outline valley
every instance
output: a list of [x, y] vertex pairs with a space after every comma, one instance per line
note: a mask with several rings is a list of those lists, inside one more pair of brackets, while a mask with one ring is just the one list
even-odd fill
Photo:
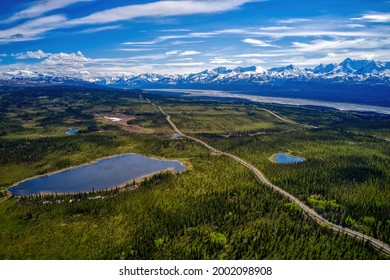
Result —
[[[2, 197], [0, 201], [0, 256], [4, 259], [26, 258], [105, 259], [380, 259], [389, 257], [363, 240], [358, 240], [318, 224], [305, 215], [296, 205], [255, 179], [251, 171], [232, 159], [222, 156], [220, 151], [239, 157], [263, 172], [268, 180], [305, 203], [320, 215], [331, 222], [373, 237], [385, 243], [390, 244], [389, 189], [390, 183], [388, 143], [371, 135], [389, 135], [389, 115], [251, 102], [243, 100], [215, 100], [151, 94], [146, 90], [125, 90], [56, 87], [1, 91], [1, 142], [0, 182]], [[143, 181], [136, 190], [128, 192], [117, 189], [102, 192], [61, 195], [12, 197], [7, 190], [9, 186], [26, 178], [89, 162], [110, 155], [131, 152], [153, 157], [175, 159], [185, 162], [189, 169], [179, 174], [157, 174]], [[308, 160], [297, 164], [277, 165], [267, 159], [273, 154], [290, 150]], [[152, 131], [147, 134], [128, 130], [122, 125], [101, 121], [101, 116], [127, 116], [131, 124]], [[65, 130], [74, 127], [80, 128], [78, 135], [66, 136]], [[178, 134], [184, 133], [187, 137], [171, 138], [173, 131], [170, 125], [174, 124]], [[219, 150], [207, 151], [199, 141], [204, 142]], [[172, 118], [172, 123], [167, 122], [164, 112]], [[89, 199], [103, 195], [106, 199]]]

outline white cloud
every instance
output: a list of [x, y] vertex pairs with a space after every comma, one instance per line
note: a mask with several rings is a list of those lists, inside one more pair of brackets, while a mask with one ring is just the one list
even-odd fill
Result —
[[[196, 37], [200, 38], [211, 37], [211, 35], [206, 35], [195, 33], [188, 33], [190, 34], [182, 35], [162, 36], [160, 36], [153, 40], [147, 41], [129, 42], [125, 42], [121, 44], [128, 45], [152, 45], [163, 42], [168, 40], [179, 39], [195, 38]], [[183, 41], [186, 43], [189, 41]]]
[[164, 54], [168, 55], [175, 55], [179, 53], [179, 51], [175, 50], [171, 51], [169, 51]]
[[134, 56], [123, 58], [99, 58], [93, 59], [93, 62], [100, 63], [117, 63], [134, 62], [138, 62], [148, 60], [157, 60], [166, 59], [168, 55], [164, 54], [149, 54], [147, 55], [142, 55]]
[[351, 18], [351, 20], [357, 20], [373, 22], [381, 23], [385, 23], [390, 22], [390, 13], [367, 13], [369, 14], [365, 14], [361, 17], [357, 18]]
[[233, 61], [233, 60], [221, 57], [216, 57], [209, 62], [212, 64], [241, 64], [242, 62], [242, 60]]
[[273, 46], [269, 44], [264, 41], [256, 39], [249, 38], [245, 38], [247, 39], [242, 40], [242, 42], [253, 45], [254, 46], [260, 47], [264, 47]]
[[292, 24], [297, 23], [308, 22], [312, 21], [310, 19], [302, 18], [292, 18], [290, 19], [278, 20], [278, 23], [281, 24]]
[[62, 53], [51, 54], [44, 60], [42, 62], [43, 65], [50, 67], [60, 67], [58, 66], [74, 67], [78, 68], [83, 67], [85, 63], [91, 63], [92, 59], [86, 57], [79, 51], [76, 53], [69, 53], [71, 54], [60, 52]]
[[269, 31], [274, 31], [289, 30], [293, 29], [292, 27], [282, 26], [272, 26], [268, 27], [264, 27], [260, 28], [260, 30]]
[[169, 44], [174, 45], [179, 45], [190, 44], [199, 43], [203, 43], [204, 41], [199, 40], [187, 41], [179, 40], [177, 41], [172, 42]]
[[[320, 37], [324, 36], [335, 37], [371, 37], [369, 38], [381, 37], [390, 30], [386, 27], [375, 28], [360, 30], [353, 30], [345, 31], [338, 26], [340, 25], [334, 26], [330, 29], [329, 24], [325, 27], [323, 23], [315, 25], [313, 24], [307, 25], [305, 24], [296, 28], [291, 28], [283, 26], [277, 27], [250, 28], [228, 29], [216, 30], [208, 32], [193, 32], [181, 35], [167, 36], [159, 36], [153, 40], [140, 42], [125, 42], [124, 45], [154, 45], [169, 40], [178, 39], [201, 38], [208, 38], [223, 35], [250, 36], [259, 36], [271, 38], [300, 37]], [[272, 45], [266, 41], [251, 38], [247, 38], [242, 41], [256, 46], [263, 47], [279, 47], [275, 45]], [[188, 43], [197, 43], [201, 41], [187, 41], [179, 40], [171, 43], [171, 44], [176, 45]]]
[[269, 57], [275, 57], [280, 56], [280, 54], [268, 53], [261, 53], [263, 54], [255, 53], [246, 53], [248, 54], [243, 54], [235, 55], [235, 57], [244, 58], [258, 58], [262, 57], [260, 58]]
[[41, 35], [48, 31], [58, 28], [66, 21], [66, 17], [59, 15], [54, 15], [31, 20], [17, 26], [4, 30], [0, 30], [0, 43], [6, 43], [18, 41], [23, 41], [34, 40], [39, 39]]
[[318, 37], [322, 36], [337, 37], [373, 37], [384, 36], [384, 34], [390, 30], [387, 27], [373, 28], [365, 30], [358, 30], [360, 31], [350, 30], [346, 31], [343, 29], [344, 25], [328, 23], [319, 23], [315, 25], [311, 24], [309, 25], [305, 24], [289, 29], [283, 28], [279, 30], [275, 30], [264, 28], [251, 28], [229, 29], [217, 30], [209, 32], [197, 32], [191, 33], [185, 36], [192, 37], [204, 37], [202, 38], [212, 37], [220, 35], [227, 35], [232, 34], [250, 36], [259, 36], [275, 38], [296, 37]]
[[161, 42], [161, 41], [158, 37], [156, 40], [148, 41], [131, 42], [125, 42], [121, 44], [125, 45], [153, 45], [159, 42]]
[[366, 26], [362, 24], [347, 24], [344, 26], [351, 28], [365, 28]]
[[[212, 0], [208, 1], [198, 0], [169, 0], [167, 1], [158, 1], [145, 4], [131, 5], [96, 12], [88, 16], [82, 18], [69, 20], [63, 15], [55, 15], [38, 18], [26, 22], [15, 27], [0, 31], [0, 43], [35, 40], [41, 38], [43, 34], [51, 30], [76, 26], [86, 24], [100, 24], [132, 19], [142, 17], [158, 17], [175, 16], [195, 14], [204, 14], [222, 12], [228, 11], [236, 9], [249, 2], [259, 2], [263, 0]], [[93, 0], [41, 0], [4, 21], [11, 22], [21, 19], [28, 19], [40, 16], [50, 11], [65, 7], [78, 2], [95, 1]], [[146, 44], [155, 44], [162, 41], [174, 39], [190, 38], [194, 36], [187, 35], [182, 36], [162, 36], [153, 41], [147, 42], [129, 42], [126, 44]], [[100, 27], [83, 30], [82, 33], [89, 33], [118, 28], [120, 26], [111, 26], [109, 27]], [[200, 35], [196, 37], [206, 37]], [[183, 28], [182, 32], [186, 32]]]
[[253, 58], [255, 59], [248, 59], [244, 61], [248, 64], [255, 65], [256, 65], [264, 63], [264, 60], [257, 59]]
[[116, 49], [120, 51], [131, 52], [137, 52], [146, 51], [155, 50], [151, 48], [118, 48], [120, 49]]
[[166, 30], [161, 30], [161, 32], [188, 32], [191, 30], [189, 29], [164, 29]]
[[165, 63], [160, 65], [167, 66], [177, 66], [181, 67], [186, 66], [200, 66], [205, 64], [202, 62], [177, 62], [172, 63]]
[[18, 12], [11, 17], [7, 19], [2, 21], [2, 23], [10, 23], [18, 20], [25, 19], [29, 19], [38, 17], [50, 11], [62, 8], [79, 2], [85, 2], [94, 1], [92, 0], [40, 0], [42, 1], [37, 1], [32, 3], [29, 7], [19, 12]]
[[46, 53], [41, 50], [37, 50], [39, 51], [28, 51], [23, 53], [19, 53], [15, 55], [17, 59], [27, 59], [29, 58], [40, 59], [48, 57], [48, 56], [52, 54], [48, 53]]
[[362, 53], [361, 58], [366, 60], [370, 60], [374, 59], [378, 57], [378, 55], [374, 53]]
[[0, 57], [7, 57], [9, 55], [5, 54], [0, 53]]
[[157, 17], [176, 16], [194, 14], [204, 14], [229, 11], [236, 9], [245, 4], [254, 1], [252, 0], [213, 0], [207, 1], [185, 0], [180, 1], [161, 1], [144, 4], [122, 6], [97, 12], [85, 17], [76, 19], [69, 21], [70, 25], [88, 24], [105, 23], [126, 20], [143, 17]]
[[93, 33], [109, 30], [113, 30], [118, 29], [122, 27], [122, 25], [114, 25], [110, 26], [106, 26], [94, 28], [91, 28], [80, 31], [79, 33]]
[[183, 56], [196, 55], [201, 53], [197, 51], [189, 50], [191, 51], [184, 51], [180, 53], [179, 52], [179, 56]]
[[372, 39], [368, 40], [364, 38], [358, 38], [351, 40], [315, 40], [308, 43], [293, 42], [292, 45], [300, 52], [316, 52], [328, 50], [349, 49], [365, 49], [382, 48], [390, 45], [390, 39]]
[[280, 65], [292, 64], [303, 67], [314, 67], [322, 63], [326, 64], [331, 63], [339, 62], [343, 61], [347, 57], [354, 59], [367, 59], [374, 58], [380, 60], [386, 61], [390, 58], [388, 52], [384, 51], [378, 51], [368, 52], [356, 51], [352, 52], [348, 51], [341, 51], [337, 53], [330, 53], [323, 56], [318, 56], [314, 58], [309, 58], [305, 56], [291, 56], [291, 54], [280, 60]]
[[195, 59], [188, 57], [181, 57], [183, 58], [179, 58], [170, 60], [171, 62], [175, 62], [188, 61], [192, 61]]

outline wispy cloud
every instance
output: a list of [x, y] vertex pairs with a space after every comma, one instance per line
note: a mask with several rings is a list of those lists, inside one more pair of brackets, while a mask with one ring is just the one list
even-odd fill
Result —
[[188, 32], [191, 30], [189, 29], [163, 29], [165, 30], [161, 30], [161, 32]]
[[243, 54], [235, 55], [235, 57], [242, 58], [260, 58], [273, 57], [277, 57], [285, 54], [279, 53], [247, 53]]
[[390, 38], [382, 39], [373, 39], [367, 40], [363, 38], [358, 38], [351, 40], [342, 40], [338, 39], [334, 40], [315, 40], [308, 43], [293, 42], [292, 44], [296, 49], [297, 51], [302, 52], [313, 52], [328, 51], [342, 49], [364, 49], [383, 48], [390, 45]]
[[281, 65], [291, 64], [291, 63], [298, 66], [309, 67], [317, 66], [321, 63], [326, 63], [324, 64], [330, 63], [339, 62], [343, 61], [347, 56], [353, 59], [373, 59], [382, 60], [388, 56], [387, 52], [382, 51], [370, 52], [359, 51], [349, 52], [342, 52], [334, 53], [330, 53], [323, 56], [318, 56], [314, 58], [308, 58], [304, 56], [291, 56], [291, 54], [280, 60]]
[[175, 55], [179, 53], [179, 51], [177, 50], [171, 50], [173, 51], [169, 51], [164, 54], [168, 55]]
[[291, 24], [296, 23], [309, 22], [312, 20], [305, 18], [293, 18], [289, 19], [285, 19], [276, 21], [280, 24]]
[[194, 0], [190, 1], [185, 0], [181, 1], [161, 1], [144, 4], [123, 6], [94, 13], [88, 16], [72, 20], [67, 23], [71, 25], [107, 23], [145, 17], [160, 17], [175, 16], [195, 14], [206, 14], [229, 11], [236, 9], [249, 2], [255, 2], [252, 0], [221, 0], [199, 1]]
[[268, 47], [273, 45], [267, 43], [264, 41], [256, 39], [248, 38], [245, 39], [241, 41], [243, 42], [257, 47]]
[[[366, 3], [359, 7], [350, 7], [344, 11], [338, 10], [338, 6], [328, 7], [326, 14], [318, 12], [316, 16], [308, 12], [313, 7], [324, 6], [320, 3], [310, 3], [301, 9], [287, 9], [288, 5], [297, 5], [287, 0], [282, 1], [286, 6], [285, 18], [278, 18], [281, 14], [271, 5], [255, 4], [250, 0], [175, 0], [99, 1], [99, 5], [95, 5], [94, 0], [34, 0], [25, 2], [24, 6], [10, 1], [9, 9], [18, 12], [7, 19], [3, 16], [0, 20], [0, 44], [43, 39], [32, 44], [21, 43], [2, 46], [2, 52], [9, 54], [7, 58], [0, 57], [3, 61], [0, 65], [16, 63], [20, 68], [24, 67], [69, 73], [96, 73], [131, 72], [145, 70], [145, 72], [185, 72], [221, 66], [233, 67], [255, 65], [270, 67], [292, 63], [304, 66], [325, 62], [336, 62], [350, 56], [356, 58], [364, 57], [386, 60], [390, 59], [390, 35], [389, 13], [382, 8], [384, 4]], [[100, 37], [95, 46], [91, 47], [91, 37]], [[88, 8], [76, 12], [77, 3]], [[79, 49], [85, 51], [86, 55], [74, 51]], [[93, 60], [87, 57], [99, 56]], [[113, 31], [122, 28], [123, 32]], [[223, 13], [235, 10], [231, 14]], [[311, 18], [304, 18], [309, 14]], [[102, 32], [95, 35], [88, 34]], [[66, 40], [73, 40], [71, 44]]]
[[213, 64], [240, 64], [244, 61], [240, 60], [232, 60], [227, 58], [219, 57], [215, 57], [214, 59], [210, 60], [210, 63]]
[[172, 62], [174, 63], [168, 62], [170, 63], [165, 63], [161, 65], [170, 66], [179, 66], [181, 67], [186, 66], [184, 67], [191, 66], [200, 66], [205, 64], [202, 62]]
[[93, 0], [40, 0], [42, 1], [37, 1], [32, 3], [28, 8], [22, 10], [22, 11], [18, 12], [9, 18], [0, 22], [3, 23], [9, 23], [23, 19], [29, 19], [38, 17], [48, 12], [62, 8], [79, 2], [84, 2], [95, 1]]
[[189, 44], [202, 43], [206, 41], [201, 40], [194, 40], [190, 41], [180, 40], [176, 40], [178, 41], [174, 41], [169, 44], [174, 45], [180, 45]]
[[147, 41], [143, 41], [129, 42], [125, 42], [121, 44], [125, 45], [153, 45], [157, 43], [163, 41], [158, 38], [155, 40]]
[[178, 50], [170, 50], [172, 51], [167, 51], [165, 54], [168, 56], [173, 56], [171, 55], [180, 56], [185, 56], [196, 55], [201, 54], [201, 52], [193, 50], [182, 51]]
[[267, 27], [263, 27], [259, 29], [261, 30], [266, 31], [274, 31], [289, 30], [293, 29], [293, 27], [281, 26], [271, 26]]
[[104, 31], [110, 30], [114, 30], [122, 28], [122, 25], [113, 25], [109, 26], [106, 26], [94, 28], [91, 28], [80, 31], [79, 33], [94, 33]]
[[[204, 32], [191, 32], [186, 34], [167, 36], [159, 36], [154, 39], [149, 41], [128, 42], [122, 43], [125, 45], [152, 45], [171, 40], [177, 40], [171, 44], [175, 44], [190, 43], [191, 41], [183, 41], [183, 39], [196, 38], [209, 38], [226, 35], [245, 36], [258, 36], [267, 37], [272, 39], [277, 39], [293, 37], [363, 37], [381, 37], [390, 30], [386, 27], [382, 27], [367, 29], [351, 29], [345, 30], [344, 23], [334, 26], [329, 26], [333, 23], [328, 22], [328, 26], [321, 23], [308, 25], [304, 24], [292, 27], [284, 26], [276, 26], [256, 28], [254, 27], [227, 29], [216, 30]], [[241, 41], [252, 45], [260, 47], [278, 47], [266, 41], [252, 38], [246, 38]], [[195, 43], [200, 41], [193, 41]]]
[[120, 51], [131, 52], [141, 52], [145, 51], [156, 50], [152, 48], [118, 48], [120, 49], [116, 49]]
[[362, 15], [362, 17], [355, 18], [351, 18], [351, 20], [358, 20], [371, 22], [384, 23], [390, 22], [390, 13], [370, 13]]
[[187, 56], [200, 54], [200, 52], [191, 50], [187, 51], [184, 51], [180, 53], [179, 52], [179, 56]]
[[54, 15], [31, 20], [17, 26], [4, 30], [0, 30], [0, 43], [7, 43], [17, 41], [25, 41], [38, 39], [42, 35], [48, 31], [58, 28], [66, 21], [65, 17], [61, 15]]
[[344, 26], [351, 28], [365, 28], [366, 26], [362, 24], [347, 24]]
[[245, 63], [252, 65], [257, 65], [262, 64], [266, 61], [254, 58], [252, 59], [247, 59], [246, 58]]
[[[145, 17], [159, 17], [178, 16], [196, 14], [209, 14], [229, 11], [239, 8], [247, 3], [254, 2], [260, 2], [263, 0], [212, 0], [208, 1], [198, 0], [173, 0], [152, 2], [145, 4], [131, 5], [114, 8], [96, 12], [82, 18], [68, 19], [62, 15], [55, 15], [39, 18], [38, 17], [48, 12], [55, 10], [80, 2], [87, 2], [95, 0], [42, 0], [33, 3], [31, 6], [17, 13], [1, 23], [10, 23], [18, 20], [38, 18], [28, 21], [15, 27], [0, 31], [0, 43], [34, 40], [41, 38], [42, 35], [51, 30], [62, 28], [73, 27], [81, 25], [100, 24], [115, 22]], [[130, 42], [127, 44], [154, 44], [158, 42], [173, 39], [188, 38], [188, 36], [161, 36], [158, 40], [147, 42]], [[113, 26], [106, 26], [87, 29], [79, 33], [92, 33], [107, 30], [118, 29], [119, 25]], [[187, 29], [172, 29], [171, 32], [187, 32]], [[53, 22], [43, 22], [50, 19]], [[170, 31], [167, 28], [166, 32]]]

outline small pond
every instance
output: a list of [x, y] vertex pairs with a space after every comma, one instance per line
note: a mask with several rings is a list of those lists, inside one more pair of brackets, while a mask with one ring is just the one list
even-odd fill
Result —
[[70, 135], [74, 135], [78, 133], [78, 129], [76, 128], [73, 128], [66, 130], [66, 134]]
[[171, 136], [171, 139], [180, 139], [181, 136], [179, 135], [181, 134], [175, 133]]
[[284, 164], [288, 164], [304, 162], [305, 160], [304, 158], [296, 156], [289, 155], [285, 152], [280, 153], [276, 154], [273, 158], [277, 163]]
[[138, 180], [150, 175], [158, 173], [165, 170], [172, 170], [176, 172], [181, 172], [186, 170], [182, 163], [176, 160], [162, 160], [143, 156], [135, 154], [123, 154], [117, 156], [101, 159], [93, 163], [76, 167], [55, 173], [38, 177], [21, 182], [13, 187], [9, 189], [14, 195], [29, 195], [41, 193], [71, 193], [88, 192], [114, 188], [125, 184], [134, 180]]

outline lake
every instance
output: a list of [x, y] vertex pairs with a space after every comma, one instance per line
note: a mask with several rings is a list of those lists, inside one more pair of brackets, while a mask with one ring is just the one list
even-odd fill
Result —
[[9, 189], [15, 196], [50, 193], [73, 193], [97, 191], [107, 189], [111, 189], [125, 184], [134, 180], [138, 180], [150, 175], [158, 173], [167, 170], [172, 170], [176, 172], [181, 172], [187, 170], [180, 161], [174, 160], [162, 160], [143, 156], [135, 154], [123, 154], [117, 156], [101, 159], [89, 164], [76, 167], [48, 175], [41, 176], [21, 182], [13, 187]]
[[303, 162], [305, 161], [305, 159], [301, 157], [288, 155], [286, 152], [282, 152], [284, 153], [279, 153], [272, 158], [278, 163], [285, 164], [289, 164]]
[[73, 128], [66, 130], [66, 134], [70, 135], [74, 135], [78, 133], [78, 129], [76, 128]]

